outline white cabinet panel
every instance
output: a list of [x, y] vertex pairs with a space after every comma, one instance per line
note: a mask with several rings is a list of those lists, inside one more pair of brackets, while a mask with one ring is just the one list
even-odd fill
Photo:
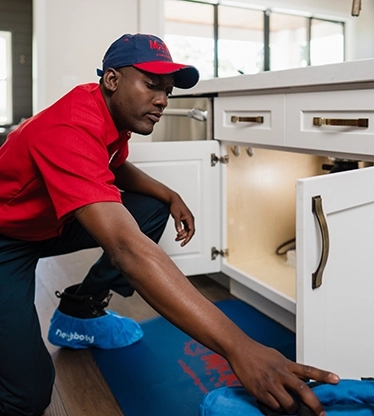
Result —
[[[373, 298], [374, 288], [374, 167], [353, 171], [334, 174], [297, 181], [297, 312], [297, 357], [299, 361], [336, 372], [343, 378], [357, 378], [374, 375], [374, 362], [373, 358], [374, 344], [373, 326], [374, 306]], [[312, 274], [317, 270], [323, 249], [320, 227], [312, 211], [312, 200], [313, 196], [321, 196], [322, 204], [329, 234], [329, 247], [327, 261], [320, 287], [312, 289]]]
[[247, 143], [251, 145], [266, 146], [270, 145], [277, 146], [283, 146], [285, 137], [284, 134], [284, 95], [282, 94], [257, 96], [219, 97], [214, 100], [214, 112], [215, 116], [214, 123], [214, 135], [216, 139], [241, 143]]
[[[286, 142], [287, 146], [295, 148], [316, 151], [323, 153], [339, 155], [341, 153], [352, 156], [359, 155], [374, 155], [374, 90], [351, 90], [349, 91], [309, 92], [287, 94], [286, 99]], [[357, 124], [363, 126], [336, 125], [334, 124]]]
[[219, 205], [220, 201], [219, 166], [211, 167], [211, 153], [219, 154], [219, 143], [212, 140], [210, 141], [169, 142], [149, 143], [130, 143], [130, 155], [129, 160], [148, 174], [179, 193], [195, 217], [196, 233], [192, 240], [185, 247], [180, 247], [180, 242], [175, 242], [176, 233], [173, 219], [170, 217], [165, 231], [160, 241], [160, 245], [182, 271], [186, 275], [218, 272], [220, 268], [220, 259], [211, 260], [211, 248], [220, 246], [221, 242], [220, 233], [220, 212]]

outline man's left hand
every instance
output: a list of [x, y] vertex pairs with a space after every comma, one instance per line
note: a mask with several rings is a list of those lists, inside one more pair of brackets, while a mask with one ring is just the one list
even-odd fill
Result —
[[170, 208], [170, 213], [174, 219], [175, 227], [177, 234], [175, 241], [181, 241], [181, 247], [185, 246], [192, 238], [195, 232], [195, 228], [194, 217], [184, 202], [178, 194], [174, 195], [171, 201]]

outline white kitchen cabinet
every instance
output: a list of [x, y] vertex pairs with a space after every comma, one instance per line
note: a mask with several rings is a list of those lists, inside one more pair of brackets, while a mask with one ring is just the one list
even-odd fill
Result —
[[[197, 231], [193, 240], [184, 249], [174, 242], [175, 231], [172, 219], [160, 244], [186, 275], [190, 275], [222, 271], [231, 278], [232, 293], [253, 305], [289, 328], [294, 329], [296, 315], [297, 353], [298, 361], [335, 371], [343, 377], [359, 377], [374, 373], [374, 364], [357, 353], [358, 345], [368, 353], [374, 349], [374, 338], [369, 330], [374, 310], [374, 304], [371, 300], [374, 287], [374, 280], [370, 277], [374, 269], [373, 243], [374, 223], [374, 167], [349, 172], [321, 175], [317, 168], [324, 160], [314, 156], [258, 149], [252, 158], [243, 154], [236, 172], [230, 179], [230, 164], [237, 164], [236, 158], [229, 153], [230, 144], [213, 141], [190, 142], [135, 143], [130, 146], [131, 160], [140, 168], [179, 191], [196, 216]], [[330, 250], [321, 287], [312, 290], [312, 274], [317, 270], [322, 252], [320, 227], [312, 208], [312, 199], [321, 195], [329, 232]], [[286, 259], [275, 255], [275, 247], [297, 232], [297, 270], [286, 263]], [[250, 199], [240, 199], [239, 195], [248, 190], [244, 177], [240, 182], [235, 176], [240, 171], [252, 178], [260, 175], [267, 175], [258, 188], [270, 185], [261, 195], [256, 191], [251, 205]], [[230, 160], [228, 164], [211, 165], [212, 154], [218, 155], [221, 146], [221, 154], [229, 154]], [[237, 251], [247, 252], [247, 258], [239, 259], [243, 254], [231, 253], [234, 236], [238, 236]], [[213, 248], [220, 250], [228, 249], [230, 255], [212, 257]], [[229, 213], [230, 197], [239, 208], [237, 215]], [[314, 170], [318, 176], [304, 179], [296, 179]], [[297, 221], [295, 229], [294, 206], [297, 200]], [[253, 172], [249, 166], [257, 157]], [[248, 235], [240, 237], [240, 230]], [[229, 188], [224, 188], [229, 177]], [[247, 173], [241, 164], [247, 165]]]
[[[372, 79], [374, 60], [369, 61], [238, 77], [201, 83], [190, 94], [213, 94], [214, 121], [214, 136], [217, 140], [170, 143], [138, 143], [130, 145], [131, 160], [181, 193], [196, 214], [197, 231], [193, 245], [180, 249], [168, 245], [175, 235], [172, 228], [161, 244], [186, 275], [221, 271], [230, 277], [230, 292], [296, 332], [298, 361], [333, 371], [345, 378], [359, 378], [374, 375], [372, 319], [374, 315], [373, 289], [374, 251], [374, 168], [369, 167], [347, 172], [328, 174], [320, 168], [328, 157], [364, 160], [366, 166], [374, 162], [374, 84]], [[296, 268], [275, 254], [277, 246], [296, 236]], [[348, 124], [359, 120], [359, 126], [331, 125], [344, 123], [348, 119]], [[313, 288], [313, 277], [317, 276], [322, 285]], [[177, 163], [188, 164], [188, 169], [177, 167]], [[323, 207], [323, 215], [317, 218], [316, 213]], [[239, 157], [230, 150], [241, 150]], [[159, 157], [157, 147], [164, 145]], [[219, 162], [211, 167], [212, 159]]]

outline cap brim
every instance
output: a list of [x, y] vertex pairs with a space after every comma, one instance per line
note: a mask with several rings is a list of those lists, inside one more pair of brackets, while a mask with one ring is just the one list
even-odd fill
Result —
[[133, 64], [132, 66], [150, 73], [166, 75], [164, 74], [174, 74], [174, 83], [175, 87], [185, 89], [191, 88], [196, 85], [199, 79], [199, 73], [197, 69], [193, 66], [189, 65], [184, 65], [171, 62], [161, 61], [154, 61], [150, 62], [146, 62], [138, 64]]

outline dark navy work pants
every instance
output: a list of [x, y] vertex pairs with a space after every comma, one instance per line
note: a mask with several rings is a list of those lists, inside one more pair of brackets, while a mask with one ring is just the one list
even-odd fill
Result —
[[[40, 258], [69, 253], [84, 249], [98, 247], [97, 243], [77, 220], [64, 226], [62, 236], [38, 242], [30, 242], [13, 239], [0, 235], [0, 416], [34, 416], [41, 415], [50, 402], [54, 376], [54, 369], [52, 361], [42, 339], [40, 327], [34, 303], [35, 287], [35, 269]], [[158, 242], [164, 230], [169, 214], [168, 207], [156, 199], [135, 193], [122, 193], [122, 199], [125, 206], [134, 217], [143, 233], [156, 242]], [[124, 296], [133, 294], [133, 289], [122, 275], [110, 265], [108, 258], [105, 253], [92, 267], [81, 285], [87, 293], [96, 294], [106, 289], [111, 289]]]

